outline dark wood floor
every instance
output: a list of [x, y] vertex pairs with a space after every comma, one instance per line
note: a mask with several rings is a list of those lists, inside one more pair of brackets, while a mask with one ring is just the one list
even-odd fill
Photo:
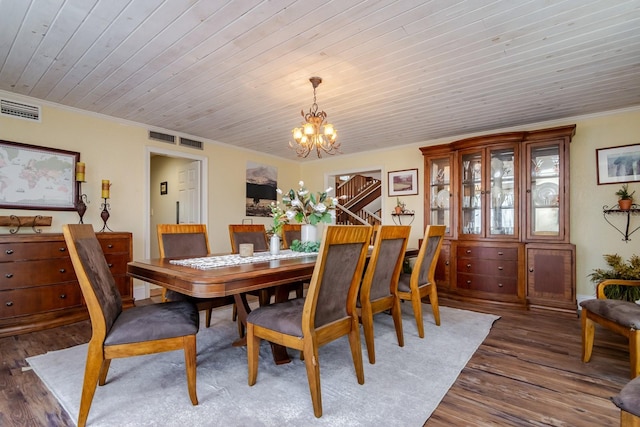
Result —
[[[494, 325], [488, 337], [475, 354], [425, 425], [430, 426], [619, 426], [619, 410], [609, 401], [628, 380], [629, 368], [627, 345], [625, 339], [598, 328], [596, 334], [596, 342], [591, 363], [583, 364], [580, 360], [580, 321], [574, 316], [496, 308], [471, 307], [467, 304], [446, 301], [446, 305], [489, 312], [503, 316]], [[44, 331], [0, 339], [0, 426], [63, 426], [74, 425], [53, 396], [29, 368], [24, 358], [87, 342], [90, 336], [90, 323], [86, 321]]]

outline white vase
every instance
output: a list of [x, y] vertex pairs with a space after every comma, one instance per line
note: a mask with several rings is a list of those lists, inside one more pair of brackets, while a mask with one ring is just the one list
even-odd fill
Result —
[[270, 239], [270, 243], [269, 248], [270, 246], [270, 252], [273, 256], [279, 254], [280, 250], [280, 238], [278, 235], [274, 234], [275, 235], [272, 235]]
[[307, 224], [303, 224], [301, 228], [301, 241], [302, 243], [307, 242], [316, 242], [317, 240], [317, 228], [315, 225]]

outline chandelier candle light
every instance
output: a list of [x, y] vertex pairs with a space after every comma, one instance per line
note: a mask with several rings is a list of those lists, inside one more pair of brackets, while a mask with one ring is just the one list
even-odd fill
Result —
[[322, 152], [332, 155], [339, 152], [340, 143], [336, 143], [337, 132], [333, 125], [326, 122], [327, 114], [323, 111], [318, 111], [318, 106], [316, 100], [316, 89], [323, 80], [319, 77], [312, 77], [308, 80], [312, 83], [313, 89], [313, 103], [308, 113], [305, 114], [303, 109], [300, 114], [304, 117], [305, 121], [300, 128], [294, 128], [292, 132], [295, 145], [290, 141], [289, 144], [290, 148], [295, 149], [297, 156], [305, 158], [315, 149], [319, 158], [322, 158]]

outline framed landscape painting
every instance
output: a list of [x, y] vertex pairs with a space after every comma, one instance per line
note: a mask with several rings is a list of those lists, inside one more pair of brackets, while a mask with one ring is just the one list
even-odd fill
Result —
[[607, 184], [640, 181], [640, 144], [629, 145], [606, 148], [596, 150], [597, 170], [598, 184]]
[[75, 210], [75, 205], [77, 198], [77, 185], [75, 179], [75, 167], [80, 158], [80, 153], [69, 151], [7, 141], [0, 140], [0, 208], [54, 210]]
[[409, 169], [407, 170], [401, 170], [388, 172], [388, 196], [418, 195], [418, 169]]

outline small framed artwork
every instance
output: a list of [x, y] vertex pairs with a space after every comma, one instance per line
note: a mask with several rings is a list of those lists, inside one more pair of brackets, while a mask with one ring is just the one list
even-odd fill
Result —
[[418, 169], [409, 169], [407, 170], [401, 170], [388, 172], [388, 195], [391, 196], [418, 195]]
[[619, 146], [600, 149], [596, 149], [597, 171], [597, 175], [598, 185], [640, 181], [640, 144], [633, 144], [631, 145]]
[[0, 141], [0, 208], [19, 209], [29, 209], [69, 211], [76, 210], [78, 187], [76, 180], [76, 166], [80, 158], [80, 153], [76, 152], [7, 141]]
[[165, 195], [168, 194], [168, 184], [166, 181], [160, 183], [160, 193], [161, 195]]

